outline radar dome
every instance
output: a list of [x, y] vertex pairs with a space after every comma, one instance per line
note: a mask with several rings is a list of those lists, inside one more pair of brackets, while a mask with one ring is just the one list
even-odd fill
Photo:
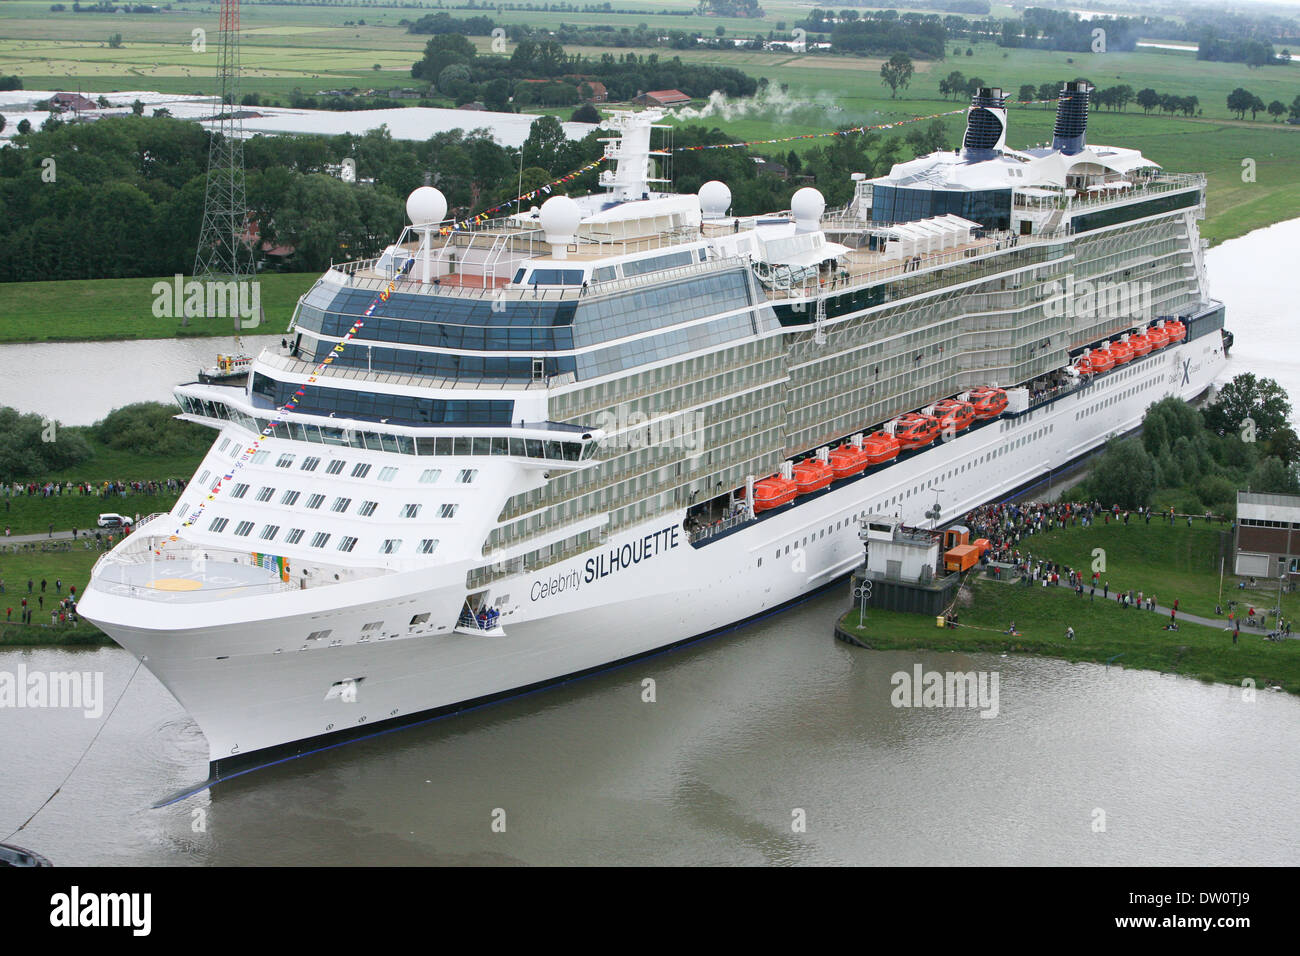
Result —
[[698, 194], [701, 210], [705, 218], [719, 218], [725, 215], [732, 202], [732, 195], [728, 186], [722, 182], [714, 180], [705, 183], [700, 187]]
[[422, 186], [411, 192], [406, 202], [406, 212], [413, 225], [420, 226], [441, 223], [446, 216], [447, 202], [444, 196], [438, 189], [428, 186]]
[[817, 189], [810, 187], [804, 187], [795, 192], [791, 200], [791, 210], [796, 221], [797, 227], [800, 231], [814, 230], [818, 228], [826, 205], [824, 197]]
[[539, 211], [542, 228], [548, 242], [563, 245], [572, 241], [576, 233], [582, 217], [580, 206], [569, 196], [553, 196], [544, 203]]

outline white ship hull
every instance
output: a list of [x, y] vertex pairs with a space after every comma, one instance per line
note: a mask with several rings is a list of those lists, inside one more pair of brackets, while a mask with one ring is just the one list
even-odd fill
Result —
[[[265, 763], [277, 756], [310, 751], [389, 726], [495, 698], [662, 649], [769, 612], [843, 577], [862, 560], [856, 517], [864, 511], [897, 512], [907, 523], [920, 524], [938, 496], [945, 522], [1096, 449], [1109, 436], [1136, 428], [1147, 406], [1170, 394], [1191, 401], [1208, 387], [1227, 361], [1217, 332], [1156, 353], [1100, 378], [1094, 385], [1018, 416], [980, 426], [952, 440], [811, 496], [695, 547], [681, 528], [685, 513], [660, 515], [564, 562], [492, 583], [491, 600], [501, 602], [503, 636], [458, 633], [441, 622], [455, 621], [466, 595], [463, 570], [413, 571], [299, 592], [288, 591], [211, 606], [196, 626], [193, 605], [153, 604], [102, 591], [87, 591], [82, 612], [148, 665], [198, 723], [208, 741], [214, 777]], [[402, 622], [409, 613], [431, 612], [429, 627], [389, 628], [370, 639], [356, 637], [379, 610]], [[325, 646], [287, 645], [285, 635], [327, 628], [348, 637]], [[337, 684], [356, 680], [356, 694], [337, 693]]]

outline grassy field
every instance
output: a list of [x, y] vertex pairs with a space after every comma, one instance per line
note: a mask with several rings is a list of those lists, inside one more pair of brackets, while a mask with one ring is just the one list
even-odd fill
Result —
[[[113, 497], [66, 494], [54, 497], [22, 496], [4, 499], [0, 507], [0, 525], [10, 528], [13, 535], [47, 534], [51, 523], [56, 532], [67, 532], [75, 528], [82, 534], [89, 529], [92, 536], [100, 513], [129, 513], [133, 518], [137, 512], [143, 517], [151, 513], [169, 511], [179, 497], [175, 495], [132, 495]], [[187, 479], [193, 471], [184, 473]]]
[[[75, 626], [50, 626], [49, 609], [57, 605], [62, 596], [55, 591], [55, 581], [62, 579], [64, 595], [69, 594], [69, 586], [75, 586], [77, 595], [82, 593], [89, 579], [91, 569], [102, 552], [92, 549], [87, 551], [78, 541], [75, 550], [44, 553], [39, 552], [16, 554], [0, 553], [0, 579], [4, 582], [5, 592], [0, 598], [0, 646], [59, 644], [108, 644], [112, 641], [94, 626], [83, 622]], [[18, 623], [21, 619], [21, 599], [26, 596], [33, 610], [33, 625], [27, 626]], [[43, 577], [47, 582], [44, 609], [39, 608], [40, 582]], [[29, 578], [34, 581], [33, 594], [27, 595], [26, 582]]]
[[[155, 317], [152, 312], [154, 283], [171, 279], [146, 278], [0, 283], [0, 343], [142, 339], [190, 336], [230, 336], [233, 322], [225, 319], [192, 319], [183, 327], [180, 319]], [[267, 321], [260, 332], [279, 332], [287, 326], [298, 299], [319, 276], [305, 273], [272, 273], [261, 276], [261, 303]]]
[[[1167, 616], [1131, 609], [1123, 610], [1114, 602], [1081, 600], [1064, 588], [1029, 588], [981, 580], [972, 586], [973, 605], [960, 609], [960, 629], [937, 628], [933, 617], [868, 609], [863, 627], [854, 609], [841, 621], [841, 627], [875, 650], [906, 649], [1000, 653], [1025, 653], [1159, 671], [1204, 680], [1240, 685], [1248, 677], [1259, 687], [1278, 686], [1291, 693], [1300, 693], [1300, 641], [1270, 642], [1255, 634], [1243, 632], [1235, 648], [1227, 631], [1184, 623], [1178, 632], [1163, 631]], [[1015, 622], [1019, 636], [1005, 634], [1010, 620]], [[1076, 640], [1065, 639], [1066, 627], [1074, 627]]]
[[[1170, 525], [1167, 519], [1153, 518], [1149, 525], [1132, 518], [1127, 526], [1120, 522], [1056, 529], [1022, 538], [1018, 548], [1039, 558], [1092, 573], [1095, 548], [1103, 549], [1105, 565], [1100, 579], [1110, 584], [1110, 594], [1129, 589], [1155, 595], [1159, 603], [1169, 608], [1177, 598], [1180, 610], [1211, 619], [1219, 602], [1220, 534], [1230, 534], [1230, 526], [1196, 519], [1190, 529], [1183, 518]], [[1258, 609], [1276, 606], [1276, 582], [1254, 589], [1238, 590], [1238, 580], [1231, 572], [1230, 543], [1222, 599], [1223, 603], [1233, 599], [1253, 604]], [[1283, 594], [1283, 615], [1300, 623], [1300, 593]]]

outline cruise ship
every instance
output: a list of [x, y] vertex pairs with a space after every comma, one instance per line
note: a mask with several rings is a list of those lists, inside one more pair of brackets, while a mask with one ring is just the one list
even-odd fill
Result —
[[610, 113], [598, 192], [449, 227], [446, 202], [434, 187], [420, 187], [407, 200], [410, 224], [378, 258], [333, 265], [299, 301], [284, 345], [261, 352], [243, 384], [193, 383], [176, 387], [180, 418], [213, 427], [216, 439], [174, 510], [150, 518], [97, 564], [79, 609], [154, 672], [206, 735], [212, 780], [615, 665], [761, 617], [844, 578], [862, 558], [858, 527], [865, 514], [893, 514], [912, 525], [942, 525], [981, 503], [1024, 487], [1138, 425], [1147, 406], [1168, 395], [1195, 400], [1225, 366], [1224, 307], [1209, 296], [1200, 229], [1207, 187], [1203, 175], [1167, 172], [1135, 150], [1087, 143], [1088, 86], [1062, 88], [1052, 144], [1022, 150], [1007, 146], [1008, 109], [1002, 91], [982, 88], [973, 98], [961, 147], [900, 163], [876, 179], [851, 171], [852, 201], [831, 211], [813, 186], [793, 190], [789, 209], [738, 217], [726, 184], [710, 181], [692, 195], [669, 190], [655, 111]]

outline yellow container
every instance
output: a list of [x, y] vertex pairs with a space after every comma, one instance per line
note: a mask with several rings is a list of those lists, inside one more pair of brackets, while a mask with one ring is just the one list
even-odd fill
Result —
[[936, 627], [941, 628], [945, 628], [945, 618], [942, 616], [936, 616]]

